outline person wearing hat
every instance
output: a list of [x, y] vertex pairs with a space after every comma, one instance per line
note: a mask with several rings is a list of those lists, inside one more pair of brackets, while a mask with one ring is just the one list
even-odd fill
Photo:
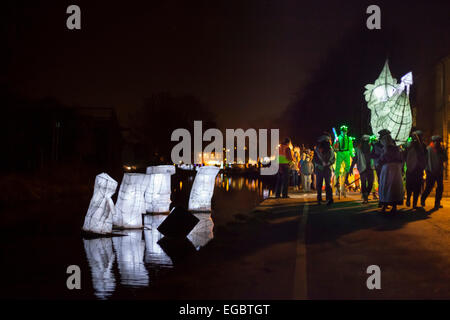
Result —
[[306, 192], [311, 192], [312, 175], [314, 171], [314, 165], [311, 158], [310, 153], [307, 153], [304, 158], [300, 163], [301, 177], [302, 175], [303, 191]]
[[370, 135], [363, 135], [359, 144], [355, 149], [356, 154], [353, 159], [350, 170], [351, 173], [356, 163], [360, 175], [361, 187], [361, 191], [363, 198], [363, 204], [368, 203], [368, 197], [370, 192], [371, 192], [374, 180], [374, 177], [372, 165], [372, 161], [370, 157], [371, 148], [370, 143]]
[[422, 207], [425, 207], [426, 198], [427, 198], [433, 188], [435, 184], [437, 184], [434, 209], [436, 210], [442, 207], [440, 203], [442, 198], [443, 190], [443, 178], [444, 164], [448, 159], [446, 150], [442, 146], [442, 138], [439, 136], [433, 136], [432, 141], [427, 148], [426, 163], [425, 171], [426, 169], [426, 186], [421, 198], [421, 203]]
[[314, 170], [317, 179], [316, 184], [318, 205], [322, 203], [322, 189], [323, 183], [325, 180], [325, 186], [327, 205], [331, 205], [333, 202], [332, 194], [331, 181], [332, 170], [331, 168], [335, 161], [334, 151], [330, 143], [330, 140], [328, 136], [324, 135], [319, 138], [318, 144], [314, 150], [313, 156]]
[[417, 204], [423, 182], [423, 173], [425, 168], [426, 162], [426, 152], [427, 154], [426, 146], [423, 142], [423, 134], [421, 130], [417, 130], [411, 133], [411, 138], [407, 144], [406, 151], [406, 188], [407, 192], [406, 203], [406, 207], [411, 205], [410, 199], [413, 194], [413, 209], [417, 208]]
[[402, 174], [403, 158], [400, 149], [396, 145], [390, 134], [386, 133], [382, 133], [380, 136], [380, 141], [383, 146], [383, 153], [377, 162], [381, 168], [379, 183], [379, 200], [382, 207], [382, 212], [385, 212], [388, 206], [392, 206], [391, 214], [397, 211], [397, 205], [404, 203], [403, 202], [404, 195]]
[[[380, 165], [379, 160], [381, 157], [383, 153], [384, 148], [382, 144], [379, 139], [377, 139], [376, 135], [373, 135], [370, 140], [371, 148], [371, 154], [370, 156], [373, 161], [373, 163], [377, 177], [378, 185], [379, 186], [380, 179], [382, 166]], [[383, 129], [378, 132], [378, 136], [381, 138], [386, 135], [390, 135], [390, 131], [386, 129]], [[379, 203], [379, 207], [382, 207], [381, 203]]]
[[[340, 197], [341, 195], [346, 196], [346, 192], [345, 185], [347, 183], [348, 175], [350, 171], [351, 158], [353, 153], [353, 144], [351, 138], [347, 135], [348, 127], [343, 124], [340, 128], [340, 134], [335, 141], [334, 148], [337, 154], [336, 157], [336, 166], [335, 170], [336, 182], [336, 194]], [[344, 182], [340, 186], [340, 181], [341, 169], [343, 162], [345, 167], [343, 172], [344, 178]]]

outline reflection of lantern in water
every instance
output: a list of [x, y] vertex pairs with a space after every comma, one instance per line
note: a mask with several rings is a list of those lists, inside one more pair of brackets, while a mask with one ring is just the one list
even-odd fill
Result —
[[169, 256], [167, 255], [158, 243], [159, 240], [163, 238], [163, 235], [156, 229], [167, 216], [165, 215], [146, 215], [144, 218], [144, 224], [150, 228], [150, 230], [146, 229], [144, 230], [145, 246], [145, 262], [147, 263], [154, 264], [159, 266], [172, 267], [173, 263]]
[[94, 239], [83, 239], [84, 247], [89, 266], [90, 266], [92, 277], [93, 287], [95, 291], [95, 295], [100, 299], [105, 299], [112, 295], [115, 289], [116, 283], [112, 269], [113, 264], [115, 257], [112, 246], [112, 242], [111, 238], [98, 238]]
[[125, 173], [120, 187], [116, 205], [116, 213], [114, 216], [114, 225], [119, 227], [128, 228], [142, 228], [142, 214], [145, 213], [145, 204], [144, 191], [148, 188], [150, 181], [150, 176], [145, 174], [131, 173]]
[[159, 166], [147, 167], [147, 172], [150, 176], [150, 181], [149, 186], [146, 190], [145, 194], [146, 206], [146, 212], [169, 212], [170, 203], [171, 203], [170, 197], [171, 193], [171, 175], [175, 173], [175, 167], [168, 165], [163, 165]]
[[205, 166], [200, 168], [199, 168], [194, 181], [190, 195], [189, 202], [189, 210], [200, 211], [211, 211], [211, 199], [213, 195], [215, 178], [220, 169], [214, 166]]
[[114, 194], [117, 187], [117, 182], [105, 173], [103, 173], [96, 176], [93, 195], [90, 202], [83, 226], [84, 231], [102, 234], [112, 233], [113, 217], [115, 214], [115, 207], [111, 197]]
[[113, 239], [114, 248], [117, 254], [118, 267], [121, 278], [121, 283], [124, 285], [133, 287], [146, 286], [149, 284], [149, 277], [143, 261], [144, 255], [145, 242], [142, 239], [142, 230], [126, 230], [124, 232], [127, 236], [115, 237]]

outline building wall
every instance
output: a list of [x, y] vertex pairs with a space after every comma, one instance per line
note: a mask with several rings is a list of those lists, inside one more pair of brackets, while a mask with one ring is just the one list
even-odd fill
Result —
[[[414, 96], [412, 103], [417, 112], [416, 121], [417, 128], [423, 131], [428, 143], [432, 135], [439, 135], [444, 138], [444, 143], [450, 156], [450, 151], [448, 147], [450, 143], [450, 55], [438, 61], [429, 71], [418, 74], [414, 85]], [[450, 167], [447, 166], [446, 173], [446, 178], [450, 176]]]

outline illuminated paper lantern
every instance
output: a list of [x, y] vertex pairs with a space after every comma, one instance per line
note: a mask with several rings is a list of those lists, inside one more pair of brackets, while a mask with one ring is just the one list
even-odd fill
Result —
[[126, 230], [122, 232], [127, 236], [115, 237], [113, 239], [114, 249], [117, 254], [117, 261], [122, 285], [133, 287], [149, 286], [149, 277], [147, 269], [145, 267], [143, 258], [144, 258], [145, 243], [142, 237], [142, 230]]
[[152, 264], [165, 267], [172, 267], [173, 263], [171, 259], [164, 251], [158, 243], [159, 240], [163, 238], [163, 235], [156, 229], [167, 216], [168, 215], [146, 215], [144, 218], [144, 223], [146, 227], [151, 229], [144, 229], [145, 247], [145, 255], [144, 259], [146, 263]]
[[91, 272], [94, 291], [95, 296], [100, 299], [107, 299], [115, 291], [116, 282], [112, 268], [114, 262], [115, 256], [112, 246], [112, 242], [111, 238], [98, 238], [96, 239], [83, 239], [84, 247], [88, 262]]
[[118, 183], [107, 174], [103, 173], [96, 176], [93, 195], [91, 199], [82, 229], [85, 231], [101, 234], [107, 234], [112, 232], [113, 218], [115, 214], [115, 207], [111, 197], [115, 193]]
[[145, 198], [146, 212], [153, 212], [158, 213], [165, 212], [169, 212], [170, 205], [171, 201], [170, 197], [171, 195], [171, 177], [175, 172], [175, 167], [171, 165], [163, 165], [157, 166], [148, 167], [146, 172], [150, 177], [149, 183], [147, 188], [145, 191]]
[[374, 134], [378, 134], [380, 130], [385, 129], [389, 130], [397, 145], [405, 143], [409, 136], [412, 124], [412, 117], [409, 99], [409, 89], [413, 82], [411, 72], [402, 77], [400, 84], [393, 78], [389, 69], [387, 60], [382, 71], [374, 84], [369, 84], [365, 86], [365, 99], [371, 112], [371, 127]]
[[198, 169], [192, 188], [190, 195], [189, 202], [189, 211], [211, 211], [211, 199], [213, 195], [214, 188], [216, 175], [217, 175], [220, 169], [214, 166], [203, 166]]
[[122, 228], [142, 228], [142, 214], [146, 212], [145, 203], [145, 196], [144, 194], [150, 183], [150, 176], [145, 174], [129, 173], [125, 173], [119, 190], [116, 206], [116, 213], [113, 219], [114, 226]]
[[213, 230], [214, 224], [210, 214], [206, 213], [194, 214], [199, 220], [198, 224], [194, 228], [187, 237], [192, 243], [197, 250], [204, 246], [211, 240], [214, 238]]

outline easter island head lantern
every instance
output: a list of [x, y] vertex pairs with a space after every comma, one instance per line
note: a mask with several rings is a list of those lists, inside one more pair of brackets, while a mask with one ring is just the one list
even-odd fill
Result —
[[413, 82], [411, 71], [401, 78], [400, 84], [393, 78], [389, 69], [388, 61], [386, 61], [382, 71], [374, 84], [369, 84], [365, 86], [365, 97], [368, 107], [371, 111], [371, 127], [374, 134], [377, 134], [380, 130], [385, 129], [389, 130], [397, 145], [405, 143], [408, 138], [412, 124], [412, 118], [409, 100], [409, 89]]

